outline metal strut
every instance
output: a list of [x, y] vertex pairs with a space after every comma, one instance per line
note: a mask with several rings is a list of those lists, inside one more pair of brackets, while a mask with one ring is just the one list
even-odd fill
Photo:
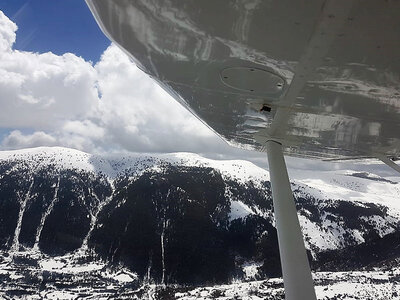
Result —
[[279, 249], [282, 269], [286, 300], [316, 300], [316, 296], [313, 281], [304, 243], [293, 195], [290, 184], [282, 150], [282, 145], [274, 141], [267, 141], [266, 145], [272, 189], [273, 201], [276, 225], [278, 236]]

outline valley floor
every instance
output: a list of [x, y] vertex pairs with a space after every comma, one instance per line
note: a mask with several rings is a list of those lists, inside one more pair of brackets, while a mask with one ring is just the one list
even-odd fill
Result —
[[[77, 252], [72, 254], [51, 258], [38, 252], [28, 251], [26, 252], [0, 253], [0, 299], [129, 299], [272, 299], [284, 299], [283, 284], [281, 279], [274, 278], [265, 280], [244, 282], [234, 282], [225, 285], [196, 287], [166, 286], [149, 283], [143, 284], [137, 279], [136, 275], [123, 268], [111, 268], [101, 261], [94, 260], [84, 253]], [[383, 299], [400, 299], [400, 267], [392, 270], [359, 271], [349, 272], [315, 272], [313, 276], [316, 284], [317, 299]]]

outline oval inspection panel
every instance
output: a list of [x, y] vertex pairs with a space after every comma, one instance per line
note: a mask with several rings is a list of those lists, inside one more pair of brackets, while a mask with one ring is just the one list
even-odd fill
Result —
[[283, 78], [276, 74], [266, 70], [252, 67], [229, 67], [220, 72], [222, 82], [227, 86], [234, 89], [251, 93], [274, 94], [280, 93], [283, 90], [285, 82], [284, 82]]

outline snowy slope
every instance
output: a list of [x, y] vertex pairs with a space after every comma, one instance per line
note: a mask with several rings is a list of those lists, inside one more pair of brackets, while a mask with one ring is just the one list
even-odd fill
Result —
[[[335, 206], [334, 201], [351, 201], [360, 206], [364, 203], [373, 203], [387, 207], [390, 217], [384, 219], [378, 215], [362, 216], [359, 221], [374, 226], [377, 230], [383, 236], [394, 231], [400, 218], [400, 183], [394, 178], [386, 179], [370, 173], [364, 173], [348, 170], [330, 171], [296, 170], [290, 169], [290, 175], [295, 197], [313, 198], [326, 201], [319, 201], [321, 219], [316, 222], [310, 217], [311, 212], [304, 208], [300, 210], [299, 218], [306, 240], [306, 245], [312, 252], [340, 248], [347, 245], [346, 240], [350, 234], [355, 244], [364, 242], [363, 233], [358, 228], [352, 229], [339, 226], [343, 220], [331, 213], [323, 211], [328, 207]], [[30, 166], [33, 171], [50, 165], [62, 169], [74, 169], [106, 174], [111, 181], [118, 176], [126, 172], [135, 177], [149, 170], [159, 170], [165, 164], [180, 166], [211, 167], [219, 171], [226, 178], [244, 184], [251, 182], [258, 188], [262, 188], [261, 182], [269, 181], [269, 172], [247, 161], [237, 160], [215, 160], [204, 158], [196, 154], [190, 153], [147, 154], [129, 154], [93, 155], [72, 149], [57, 147], [40, 147], [29, 149], [0, 152], [0, 161], [22, 161]], [[274, 223], [272, 211], [263, 211], [258, 207], [244, 203], [244, 199], [231, 198], [230, 221], [253, 214], [260, 215]], [[231, 191], [227, 188], [226, 195], [230, 196]]]
[[[27, 149], [10, 151], [0, 151], [0, 161], [9, 160], [22, 160], [30, 165], [34, 169], [39, 169], [44, 166], [53, 165], [59, 168], [79, 169], [92, 172], [102, 172], [112, 178], [117, 176], [130, 169], [139, 172], [149, 168], [156, 168], [165, 162], [177, 165], [211, 167], [219, 170], [222, 174], [243, 182], [251, 180], [256, 182], [269, 180], [269, 174], [267, 170], [259, 167], [250, 162], [241, 160], [212, 160], [193, 153], [145, 154], [129, 154], [93, 155], [73, 149], [58, 147], [40, 147]], [[400, 208], [400, 201], [394, 200], [400, 197], [400, 186], [398, 178], [384, 178], [371, 173], [364, 173], [348, 170], [328, 171], [300, 170], [290, 169], [289, 171], [292, 182], [304, 187], [304, 191], [316, 197], [327, 199], [342, 199], [354, 201], [361, 201], [379, 203], [392, 208]]]
[[121, 174], [127, 170], [132, 169], [138, 172], [150, 168], [156, 168], [161, 164], [166, 162], [177, 165], [208, 167], [214, 168], [225, 174], [242, 181], [255, 180], [269, 180], [269, 174], [264, 170], [247, 161], [237, 160], [213, 160], [205, 158], [193, 153], [146, 154], [141, 153], [101, 155], [92, 155], [78, 150], [60, 147], [39, 147], [26, 149], [10, 151], [0, 151], [0, 161], [13, 160], [21, 160], [27, 163], [34, 169], [39, 169], [45, 166], [52, 165], [58, 168], [65, 168], [82, 170], [92, 172], [101, 172], [111, 177], [115, 177]]
[[387, 206], [391, 208], [400, 209], [400, 201], [395, 200], [400, 198], [400, 178], [383, 178], [377, 175], [371, 173], [348, 170], [330, 171], [324, 171], [314, 172], [311, 170], [307, 171], [303, 170], [299, 171], [295, 170], [290, 170], [291, 177], [296, 183], [301, 184], [314, 189], [320, 191], [319, 197], [323, 198], [338, 199], [345, 199], [351, 201], [361, 201], [378, 203]]

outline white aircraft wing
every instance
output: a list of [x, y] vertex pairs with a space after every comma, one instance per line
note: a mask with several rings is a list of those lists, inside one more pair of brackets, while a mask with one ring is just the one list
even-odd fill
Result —
[[130, 1], [88, 0], [88, 5], [105, 34], [126, 51], [141, 69], [153, 78], [176, 99], [229, 143], [243, 148], [264, 151], [267, 140], [275, 140], [283, 144], [285, 154], [326, 159], [342, 159], [354, 157], [399, 157], [400, 144], [400, 1], [353, 0], [339, 1], [308, 0], [304, 1], [278, 0], [217, 1], [213, 0], [157, 1], [144, 0]]

